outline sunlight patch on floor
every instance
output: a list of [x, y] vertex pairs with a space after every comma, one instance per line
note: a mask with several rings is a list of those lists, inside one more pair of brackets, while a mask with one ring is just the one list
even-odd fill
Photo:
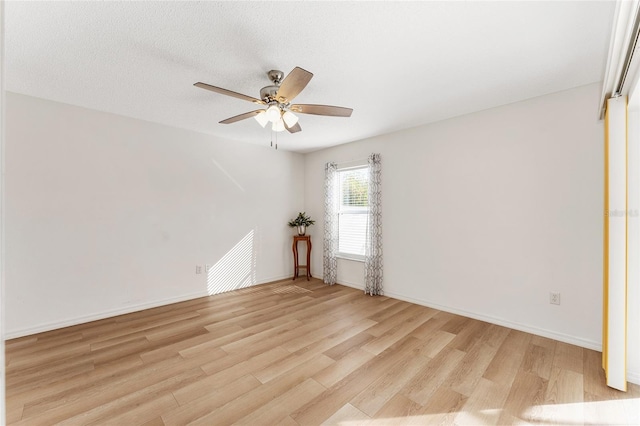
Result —
[[282, 286], [276, 287], [272, 289], [272, 293], [279, 294], [289, 294], [298, 293], [296, 294], [312, 293], [312, 291], [307, 289], [305, 289], [295, 285], [285, 285], [287, 286]]
[[599, 401], [543, 405], [531, 407], [525, 411], [521, 417], [530, 422], [549, 424], [547, 423], [562, 424], [640, 424], [640, 399], [636, 398], [634, 399], [618, 399]]
[[[630, 398], [599, 401], [558, 404], [544, 404], [532, 406], [515, 416], [508, 418], [515, 424], [558, 424], [567, 425], [590, 424], [613, 424], [636, 425], [640, 424], [640, 398]], [[462, 425], [495, 425], [499, 423], [503, 409], [486, 409], [485, 410], [469, 411], [462, 410], [458, 412], [446, 413], [441, 413], [373, 419], [367, 419], [366, 424], [370, 426], [397, 425], [457, 424]], [[342, 419], [334, 418], [336, 424], [342, 426], [358, 426], [362, 424], [364, 414], [352, 406], [350, 410], [341, 410], [335, 414]]]

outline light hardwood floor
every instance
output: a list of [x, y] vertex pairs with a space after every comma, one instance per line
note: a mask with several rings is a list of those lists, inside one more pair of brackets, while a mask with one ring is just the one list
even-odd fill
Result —
[[385, 297], [367, 297], [360, 291], [339, 285], [327, 286], [316, 279], [276, 282], [17, 339], [6, 341], [7, 421], [16, 425], [83, 424], [144, 425], [225, 424], [236, 423], [254, 425], [373, 424], [635, 424], [640, 423], [640, 388], [632, 384], [627, 394], [605, 387], [599, 352]]

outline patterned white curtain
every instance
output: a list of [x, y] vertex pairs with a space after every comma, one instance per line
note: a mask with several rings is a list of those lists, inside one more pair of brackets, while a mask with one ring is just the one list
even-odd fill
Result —
[[375, 295], [379, 295], [383, 294], [383, 269], [382, 246], [381, 196], [381, 163], [380, 154], [373, 153], [368, 157], [369, 173], [368, 192], [369, 212], [367, 224], [365, 254], [365, 294]]
[[338, 236], [338, 224], [337, 220], [338, 204], [337, 175], [337, 163], [328, 162], [325, 167], [325, 205], [323, 249], [323, 279], [324, 283], [331, 285], [335, 284], [337, 279], [337, 264]]

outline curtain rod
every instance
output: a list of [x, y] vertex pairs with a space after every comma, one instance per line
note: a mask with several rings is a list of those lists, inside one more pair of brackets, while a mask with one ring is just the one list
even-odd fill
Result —
[[616, 88], [614, 93], [620, 94], [622, 91], [626, 82], [626, 79], [638, 44], [638, 40], [640, 35], [640, 12], [636, 10], [636, 16], [634, 20], [634, 26], [632, 31], [632, 35], [623, 64], [623, 67], [621, 75], [619, 78], [620, 80]]
[[347, 165], [353, 163], [357, 163], [364, 162], [368, 161], [368, 157], [362, 157], [364, 158], [359, 158], [341, 162], [337, 162], [338, 165]]
[[638, 41], [640, 33], [640, 4], [638, 0], [621, 3], [620, 1], [616, 5], [614, 28], [609, 47], [609, 54], [599, 109], [599, 118], [601, 119], [605, 116], [607, 98], [616, 97], [622, 94], [625, 87], [627, 76], [634, 60], [634, 53], [638, 45]]

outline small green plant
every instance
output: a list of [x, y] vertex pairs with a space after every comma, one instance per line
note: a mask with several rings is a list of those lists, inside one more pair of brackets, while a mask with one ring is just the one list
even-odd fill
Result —
[[307, 216], [305, 212], [299, 212], [298, 216], [294, 219], [293, 219], [288, 222], [288, 226], [291, 227], [303, 226], [303, 225], [307, 227], [312, 225], [316, 222], [309, 217], [311, 216]]

